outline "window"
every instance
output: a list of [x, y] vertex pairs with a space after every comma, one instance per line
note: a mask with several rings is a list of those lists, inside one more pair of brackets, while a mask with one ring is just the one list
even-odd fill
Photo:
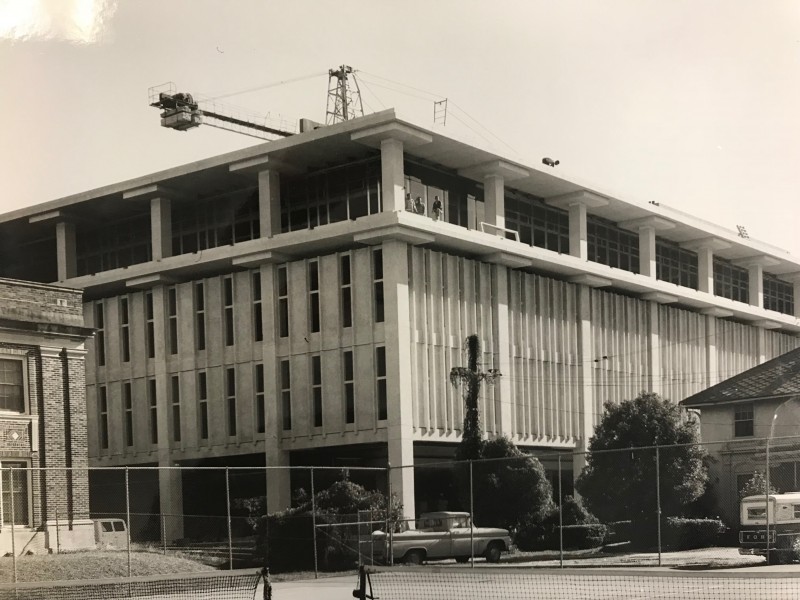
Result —
[[374, 322], [384, 322], [384, 297], [383, 274], [383, 266], [382, 249], [379, 248], [374, 250], [372, 255], [373, 259], [373, 270], [374, 292], [373, 298], [374, 306]]
[[764, 309], [773, 310], [785, 314], [794, 315], [794, 294], [793, 285], [772, 275], [764, 274], [763, 279], [763, 293]]
[[290, 364], [289, 360], [282, 360], [280, 363], [281, 385], [282, 419], [282, 424], [283, 430], [287, 431], [292, 429], [291, 400]]
[[598, 217], [587, 217], [588, 260], [612, 267], [626, 270], [635, 273], [639, 273], [639, 240], [638, 235], [624, 230], [612, 223]]
[[206, 372], [198, 372], [198, 388], [197, 392], [198, 402], [198, 421], [200, 439], [205, 440], [209, 439], [209, 426], [207, 380], [207, 376]]
[[150, 438], [151, 444], [158, 444], [158, 421], [157, 394], [156, 379], [148, 379], [148, 390], [149, 412], [149, 420]]
[[548, 206], [538, 199], [510, 189], [506, 189], [505, 200], [505, 213], [506, 227], [518, 232], [520, 242], [533, 246], [539, 247], [561, 253], [569, 253], [569, 220], [567, 212], [553, 207]]
[[99, 428], [99, 440], [101, 450], [106, 450], [109, 446], [108, 410], [107, 390], [106, 386], [99, 386], [98, 391]]
[[147, 358], [155, 358], [155, 336], [154, 315], [153, 292], [148, 290], [145, 294], [146, 331], [146, 340]]
[[173, 206], [172, 215], [172, 239], [173, 255], [192, 253], [211, 248], [233, 244], [259, 238], [258, 194], [256, 189], [250, 187], [242, 190], [229, 191], [209, 197], [199, 198], [191, 203]]
[[385, 347], [376, 347], [376, 368], [377, 390], [376, 388], [377, 404], [378, 420], [386, 420], [388, 416], [387, 395], [386, 360]]
[[15, 359], [0, 359], [0, 410], [21, 413], [25, 413], [24, 375], [23, 372], [23, 361]]
[[313, 427], [322, 427], [323, 423], [322, 404], [322, 386], [321, 363], [321, 358], [318, 354], [311, 356], [311, 381], [312, 405]]
[[223, 292], [224, 314], [224, 331], [225, 345], [230, 346], [234, 345], [234, 302], [233, 281], [232, 277], [228, 276], [223, 278]]
[[132, 393], [132, 386], [130, 382], [125, 382], [123, 386], [124, 423], [123, 424], [126, 446], [131, 448], [134, 444], [134, 433], [133, 429], [134, 423], [133, 416]]
[[95, 306], [95, 327], [97, 330], [95, 334], [95, 338], [96, 358], [98, 366], [105, 366], [105, 342], [104, 319], [104, 306], [101, 300]]
[[122, 268], [152, 260], [150, 211], [148, 213], [131, 218], [110, 222], [106, 219], [99, 219], [91, 224], [87, 221], [76, 226], [76, 243], [77, 275], [82, 276], [118, 268]]
[[743, 403], [734, 405], [734, 437], [741, 437], [752, 436], [754, 433], [754, 411], [753, 402]]
[[766, 514], [766, 508], [762, 507], [761, 508], [756, 507], [752, 508], [747, 508], [747, 519], [761, 519], [765, 518]]
[[229, 437], [236, 436], [237, 430], [236, 399], [236, 375], [235, 368], [226, 368], [226, 396], [227, 418], [227, 429]]
[[797, 505], [793, 505], [793, 518], [796, 519], [800, 519], [800, 505], [795, 504]]
[[309, 300], [309, 332], [320, 332], [320, 305], [319, 282], [319, 265], [318, 261], [314, 260], [308, 263], [308, 278]]
[[28, 492], [29, 484], [29, 471], [27, 463], [21, 462], [3, 461], [0, 465], [2, 469], [2, 524], [30, 525]]
[[352, 300], [351, 277], [351, 262], [350, 255], [342, 255], [340, 258], [340, 275], [341, 297], [342, 327], [347, 328], [352, 326]]
[[288, 279], [287, 266], [283, 265], [277, 268], [278, 290], [278, 315], [279, 337], [288, 337], [289, 333], [289, 317], [288, 294]]
[[693, 289], [698, 289], [698, 257], [696, 253], [682, 248], [675, 243], [657, 238], [656, 243], [656, 279]]
[[170, 397], [171, 395], [172, 416], [172, 420], [173, 442], [181, 442], [181, 427], [180, 392], [180, 382], [178, 374], [171, 376]]
[[721, 258], [714, 257], [713, 263], [714, 277], [714, 294], [718, 296], [745, 303], [749, 303], [749, 275], [747, 269], [739, 267]]
[[121, 330], [121, 354], [122, 362], [130, 362], [130, 324], [129, 301], [128, 296], [120, 298], [119, 306]]
[[343, 351], [343, 375], [344, 389], [345, 411], [345, 423], [350, 424], [355, 423], [355, 408], [354, 385], [354, 376], [353, 351]]
[[255, 392], [256, 414], [256, 429], [257, 433], [265, 433], [266, 424], [265, 403], [265, 393], [264, 370], [263, 364], [255, 364]]
[[205, 306], [205, 291], [203, 282], [196, 282], [194, 288], [195, 314], [195, 323], [196, 345], [196, 350], [205, 350], [206, 345]]
[[467, 228], [468, 224], [468, 211], [469, 197], [482, 200], [482, 193], [476, 182], [459, 176], [454, 172], [441, 167], [433, 167], [429, 164], [419, 164], [408, 156], [404, 163], [405, 180], [404, 185], [406, 191], [415, 199], [419, 196], [425, 205], [431, 208], [435, 196], [439, 196], [444, 208], [444, 218], [447, 222]]
[[258, 342], [263, 341], [263, 326], [262, 303], [261, 280], [261, 275], [259, 271], [252, 272], [251, 282], [253, 303], [253, 329], [254, 341]]
[[177, 306], [177, 290], [175, 286], [168, 287], [168, 341], [170, 354], [174, 355], [178, 353], [178, 329]]
[[346, 220], [353, 220], [366, 215], [379, 213], [381, 209], [380, 188], [380, 159], [371, 158], [366, 161], [335, 167], [296, 177], [282, 177], [280, 201], [281, 213], [281, 231], [286, 232], [312, 228]]

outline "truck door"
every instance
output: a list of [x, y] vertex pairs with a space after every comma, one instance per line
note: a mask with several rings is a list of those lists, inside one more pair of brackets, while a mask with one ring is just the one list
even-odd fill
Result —
[[[453, 541], [452, 556], [471, 556], [471, 538], [470, 519], [467, 515], [461, 517], [457, 517], [452, 520], [451, 535]], [[476, 536], [475, 541], [475, 555], [480, 555], [482, 551], [479, 546], [480, 542]]]

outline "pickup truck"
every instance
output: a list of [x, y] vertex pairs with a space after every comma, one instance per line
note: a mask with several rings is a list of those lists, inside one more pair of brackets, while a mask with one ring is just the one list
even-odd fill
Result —
[[[410, 564], [420, 564], [425, 561], [454, 558], [459, 562], [467, 562], [471, 556], [485, 557], [488, 562], [498, 563], [502, 553], [511, 549], [511, 540], [507, 529], [473, 527], [469, 512], [437, 512], [423, 513], [415, 522], [416, 527], [391, 535], [392, 555], [395, 561], [401, 561]], [[372, 534], [377, 547], [388, 548], [385, 532], [377, 531]]]

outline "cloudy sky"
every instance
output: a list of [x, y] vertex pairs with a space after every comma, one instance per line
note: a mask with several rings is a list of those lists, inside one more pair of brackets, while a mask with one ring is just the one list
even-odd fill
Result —
[[560, 159], [557, 174], [626, 200], [657, 201], [731, 229], [744, 224], [752, 237], [784, 248], [800, 258], [800, 3], [796, 1], [685, 0], [483, 1], [455, 0], [342, 0], [335, 2], [296, 0], [0, 0], [0, 111], [4, 117], [0, 143], [0, 212], [12, 210], [257, 143], [250, 138], [205, 126], [182, 134], [158, 127], [158, 112], [148, 106], [147, 88], [173, 80], [181, 91], [215, 98], [253, 114], [324, 120], [328, 69], [346, 63], [359, 71], [366, 113], [392, 107], [422, 126], [433, 127], [433, 100], [448, 97], [450, 109], [445, 132], [537, 167], [543, 155]]

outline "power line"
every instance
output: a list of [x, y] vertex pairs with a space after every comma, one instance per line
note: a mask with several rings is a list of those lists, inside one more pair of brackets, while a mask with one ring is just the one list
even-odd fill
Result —
[[298, 82], [328, 74], [326, 71], [321, 72], [273, 82], [268, 83], [243, 90], [224, 94], [208, 98], [208, 100], [217, 100], [237, 95], [249, 93], [283, 85]]

